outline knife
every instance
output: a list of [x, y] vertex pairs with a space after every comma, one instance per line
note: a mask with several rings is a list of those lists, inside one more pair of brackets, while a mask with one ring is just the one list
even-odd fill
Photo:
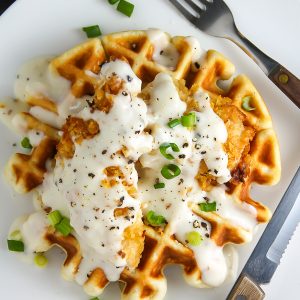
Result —
[[297, 225], [300, 221], [300, 166], [278, 206], [272, 218], [247, 262], [236, 282], [226, 299], [229, 300], [243, 299], [252, 300], [259, 300], [263, 299], [265, 295], [260, 285], [269, 283], [280, 262], [282, 256]]

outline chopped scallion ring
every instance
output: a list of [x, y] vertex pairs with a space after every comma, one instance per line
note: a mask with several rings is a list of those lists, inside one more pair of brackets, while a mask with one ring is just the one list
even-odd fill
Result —
[[8, 249], [11, 251], [18, 252], [24, 252], [24, 243], [22, 241], [18, 240], [7, 240]]
[[93, 38], [101, 35], [102, 33], [99, 26], [97, 25], [92, 25], [94, 26], [84, 27], [82, 29], [86, 34], [88, 38]]
[[195, 112], [192, 112], [187, 115], [182, 116], [181, 118], [181, 122], [182, 126], [187, 127], [193, 127], [196, 123], [196, 116]]
[[255, 107], [251, 107], [250, 102], [252, 98], [251, 96], [247, 96], [243, 98], [242, 99], [242, 108], [247, 111], [248, 111], [248, 112], [256, 109]]
[[118, 2], [120, 0], [108, 0], [108, 2], [112, 5]]
[[48, 218], [48, 219], [52, 226], [54, 226], [59, 223], [62, 219], [63, 218], [61, 214], [58, 210], [56, 210], [49, 213]]
[[45, 267], [48, 263], [48, 259], [43, 255], [45, 254], [39, 253], [35, 255], [34, 259], [34, 263], [39, 267]]
[[20, 230], [17, 230], [13, 231], [12, 234], [11, 232], [9, 236], [12, 240], [16, 240], [18, 241], [22, 240], [22, 238]]
[[195, 231], [191, 231], [186, 234], [186, 239], [191, 246], [196, 246], [200, 245], [203, 239], [202, 238], [201, 234], [199, 232]]
[[170, 148], [175, 152], [179, 152], [180, 150], [178, 146], [174, 143], [164, 143], [162, 144], [161, 144], [159, 148], [161, 153], [165, 158], [170, 159], [168, 160], [174, 159], [174, 156], [170, 154], [169, 154], [166, 152], [168, 148]]
[[165, 165], [161, 170], [161, 173], [164, 178], [168, 179], [172, 179], [180, 175], [181, 174], [181, 170], [180, 169], [177, 165], [173, 164], [167, 164], [169, 165]]
[[64, 217], [63, 217], [61, 221], [57, 224], [55, 225], [55, 229], [59, 232], [64, 236], [68, 236], [72, 231], [73, 229], [71, 225], [70, 224], [70, 220], [68, 218]]
[[164, 217], [160, 215], [158, 215], [153, 211], [152, 210], [147, 213], [146, 218], [149, 224], [153, 226], [160, 226], [166, 223], [166, 221]]
[[27, 149], [31, 149], [33, 148], [28, 137], [24, 137], [22, 141], [21, 140], [21, 145], [22, 147]]
[[176, 126], [181, 124], [181, 123], [180, 119], [174, 119], [168, 122], [168, 126], [171, 128], [174, 128]]
[[160, 189], [165, 187], [165, 183], [161, 182], [157, 182], [159, 183], [154, 184], [154, 188], [156, 189]]
[[129, 17], [131, 16], [134, 9], [134, 5], [133, 4], [129, 2], [124, 0], [120, 0], [119, 4], [118, 2], [117, 10], [125, 15]]
[[208, 212], [216, 211], [216, 202], [211, 202], [213, 203], [199, 203], [199, 208], [200, 206], [201, 211]]

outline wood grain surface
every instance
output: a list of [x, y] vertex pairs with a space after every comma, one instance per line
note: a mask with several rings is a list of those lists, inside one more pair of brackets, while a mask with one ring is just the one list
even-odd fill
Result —
[[237, 300], [241, 299], [252, 300], [260, 300], [264, 299], [265, 295], [262, 289], [252, 280], [248, 277], [249, 276], [244, 275], [239, 278], [239, 279], [232, 290], [227, 298], [227, 300]]
[[294, 75], [289, 71], [287, 69], [280, 65], [278, 65], [269, 75], [268, 77], [288, 96], [295, 104], [299, 109], [300, 107], [300, 80]]

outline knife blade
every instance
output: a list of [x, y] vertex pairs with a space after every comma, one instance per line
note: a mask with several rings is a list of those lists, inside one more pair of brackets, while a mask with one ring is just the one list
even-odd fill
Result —
[[275, 211], [271, 220], [267, 226], [253, 252], [248, 260], [235, 284], [229, 294], [226, 300], [235, 299], [238, 295], [249, 297], [246, 299], [254, 299], [256, 300], [264, 298], [264, 292], [260, 289], [259, 285], [269, 283], [280, 262], [282, 256], [297, 225], [300, 221], [300, 166]]

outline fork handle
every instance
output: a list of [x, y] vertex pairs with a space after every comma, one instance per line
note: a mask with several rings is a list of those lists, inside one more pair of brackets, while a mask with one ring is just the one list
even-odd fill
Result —
[[282, 91], [295, 103], [298, 108], [300, 108], [300, 81], [298, 78], [285, 68], [282, 65], [278, 64], [268, 75], [268, 76], [279, 88]]
[[226, 37], [240, 47], [249, 57], [253, 59], [269, 78], [279, 89], [289, 97], [298, 108], [300, 108], [300, 80], [293, 74], [281, 65], [276, 61], [264, 53], [258, 48], [250, 41], [239, 31], [234, 24], [235, 38]]

